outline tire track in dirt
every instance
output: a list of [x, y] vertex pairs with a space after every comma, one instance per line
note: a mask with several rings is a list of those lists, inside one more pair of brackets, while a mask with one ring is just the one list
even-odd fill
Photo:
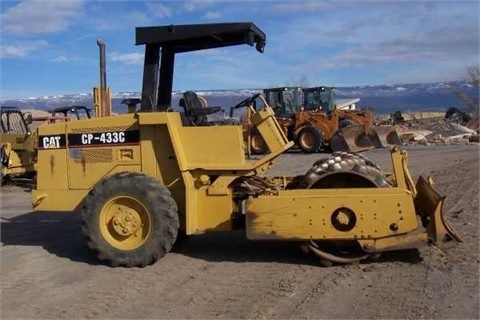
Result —
[[[467, 158], [458, 158], [456, 150], [442, 152], [442, 157], [448, 159], [439, 163], [424, 162], [426, 158], [431, 158], [433, 154], [411, 152], [409, 158], [410, 166], [415, 166], [415, 175], [431, 173], [423, 168], [429, 165], [439, 191], [447, 196], [445, 211], [448, 220], [453, 220], [454, 227], [471, 238], [463, 249], [464, 244], [454, 244], [441, 249], [434, 247], [425, 247], [418, 250], [420, 256], [409, 261], [402, 256], [412, 253], [399, 252], [386, 254], [386, 259], [393, 257], [392, 263], [383, 261], [379, 264], [360, 264], [357, 271], [354, 266], [340, 267], [332, 286], [328, 278], [323, 279], [291, 310], [279, 318], [373, 318], [456, 318], [460, 313], [470, 318], [478, 318], [478, 279], [472, 275], [472, 265], [478, 265], [478, 176], [478, 154], [473, 153]], [[465, 212], [464, 219], [455, 218], [455, 212]], [[458, 223], [465, 224], [466, 228], [459, 227]], [[468, 299], [458, 299], [457, 294]], [[452, 280], [451, 273], [458, 281]], [[459, 263], [460, 256], [464, 262]]]
[[[478, 153], [476, 157], [461, 159], [453, 164], [455, 169], [445, 168], [437, 172], [437, 187], [446, 197], [444, 214], [454, 228], [461, 236], [464, 242], [456, 244], [449, 244], [424, 253], [429, 257], [428, 272], [429, 285], [426, 289], [427, 293], [431, 298], [435, 311], [434, 317], [454, 318], [463, 313], [466, 318], [478, 318], [480, 310], [478, 268], [480, 262], [479, 251], [479, 193], [480, 189], [478, 176], [479, 168]], [[477, 276], [472, 278], [472, 268], [475, 264]]]
[[[324, 283], [319, 283], [317, 290], [313, 290], [301, 303], [290, 317], [295, 318], [361, 318], [429, 318], [428, 308], [422, 306], [415, 308], [413, 312], [405, 312], [405, 308], [415, 303], [416, 297], [421, 294], [421, 289], [417, 287], [409, 287], [410, 280], [419, 281], [422, 277], [409, 278], [409, 282], [398, 282], [397, 277], [404, 277], [404, 270], [393, 262], [380, 265], [364, 265], [366, 264], [339, 267], [339, 272], [342, 276], [326, 280], [334, 284], [327, 287]], [[399, 293], [407, 289], [411, 294], [399, 297]]]
[[[194, 261], [183, 261], [182, 265], [178, 265], [179, 256], [175, 254], [171, 254], [162, 259], [163, 265], [154, 265], [143, 269], [135, 268], [130, 269], [101, 266], [95, 267], [96, 271], [81, 283], [82, 291], [86, 292], [85, 301], [70, 302], [69, 307], [65, 308], [67, 301], [71, 301], [71, 297], [65, 297], [65, 303], [43, 306], [39, 312], [46, 317], [76, 318], [83, 317], [91, 319], [100, 318], [170, 318], [175, 316], [170, 311], [173, 305], [177, 305], [181, 309], [185, 309], [184, 297], [190, 293], [190, 285], [194, 282], [196, 277], [203, 276], [211, 267], [210, 263], [198, 260]], [[152, 309], [155, 309], [154, 315], [150, 314]], [[86, 300], [88, 307], [84, 304]], [[197, 272], [192, 273], [193, 269]]]

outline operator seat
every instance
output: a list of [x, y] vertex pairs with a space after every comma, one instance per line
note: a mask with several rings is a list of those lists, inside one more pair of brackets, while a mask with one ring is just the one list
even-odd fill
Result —
[[195, 92], [191, 91], [187, 91], [183, 93], [183, 98], [179, 99], [179, 104], [184, 110], [188, 125], [197, 126], [202, 126], [209, 125], [207, 119], [207, 115], [223, 110], [220, 106], [211, 107], [207, 107], [203, 106], [200, 100]]

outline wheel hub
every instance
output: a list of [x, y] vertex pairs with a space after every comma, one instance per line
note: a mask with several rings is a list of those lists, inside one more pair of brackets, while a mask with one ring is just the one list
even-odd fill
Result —
[[126, 237], [136, 233], [140, 229], [141, 225], [141, 220], [139, 216], [135, 211], [130, 209], [123, 206], [118, 206], [112, 220], [113, 229], [120, 235]]
[[350, 215], [347, 213], [349, 212], [339, 211], [337, 217], [336, 215], [335, 219], [339, 224], [347, 226], [350, 222]]
[[132, 250], [138, 248], [147, 240], [150, 235], [152, 224], [150, 213], [140, 201], [132, 197], [124, 196], [119, 196], [111, 199], [105, 204], [101, 210], [99, 220], [100, 224], [99, 226], [103, 237], [109, 244], [118, 249], [123, 250]]
[[308, 133], [307, 133], [302, 136], [302, 140], [305, 145], [310, 147], [311, 146], [313, 145], [315, 140], [312, 134]]

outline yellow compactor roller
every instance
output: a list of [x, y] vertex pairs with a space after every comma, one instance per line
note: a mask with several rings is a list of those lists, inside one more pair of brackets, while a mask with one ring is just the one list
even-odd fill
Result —
[[[245, 228], [247, 237], [253, 240], [295, 241], [320, 257], [323, 264], [344, 263], [361, 260], [385, 251], [415, 247], [422, 243], [437, 243], [458, 238], [442, 216], [443, 197], [439, 196], [428, 179], [421, 179], [414, 185], [407, 168], [407, 155], [396, 147], [391, 150], [393, 173], [386, 175], [372, 162], [360, 155], [337, 153], [328, 159], [317, 162], [305, 175], [296, 177], [267, 177], [265, 173], [277, 157], [293, 145], [285, 136], [269, 106], [256, 111], [252, 106], [255, 99], [264, 99], [257, 94], [242, 102], [249, 110], [250, 122], [258, 130], [271, 152], [257, 159], [246, 158], [241, 125], [190, 125], [182, 119], [182, 113], [171, 111], [171, 97], [175, 54], [242, 44], [251, 45], [263, 53], [266, 35], [252, 22], [195, 25], [176, 25], [136, 28], [136, 45], [145, 45], [145, 56], [141, 108], [133, 113], [40, 126], [38, 130], [38, 185], [32, 196], [33, 206], [36, 211], [82, 211], [83, 231], [91, 248], [97, 251], [98, 257], [114, 266], [147, 266], [168, 253], [180, 233], [192, 234]], [[190, 110], [194, 114], [205, 115], [217, 109]]]

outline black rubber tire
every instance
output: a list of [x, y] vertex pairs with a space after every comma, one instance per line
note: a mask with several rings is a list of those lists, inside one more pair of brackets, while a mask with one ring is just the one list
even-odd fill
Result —
[[[313, 153], [318, 152], [321, 150], [324, 140], [322, 132], [318, 128], [311, 126], [306, 126], [298, 133], [297, 138], [297, 144], [302, 151], [306, 153]], [[307, 144], [306, 140], [310, 140], [312, 142], [309, 144]], [[310, 136], [310, 139], [305, 137]]]
[[268, 153], [268, 148], [265, 141], [264, 140], [257, 129], [255, 127], [252, 131], [251, 129], [250, 138], [250, 145], [251, 153], [255, 155], [260, 155]]
[[353, 125], [355, 125], [357, 124], [353, 121], [349, 119], [342, 119], [344, 120], [340, 120], [339, 125], [339, 129], [345, 128], [345, 127]]
[[7, 162], [4, 146], [5, 145], [1, 145], [0, 148], [0, 186], [4, 184], [4, 177], [3, 170], [4, 162]]
[[4, 179], [3, 170], [3, 164], [1, 160], [0, 163], [0, 186], [3, 186]]
[[[84, 202], [82, 213], [82, 230], [87, 238], [87, 243], [90, 248], [96, 251], [99, 259], [108, 262], [111, 266], [144, 267], [153, 263], [170, 251], [176, 240], [179, 227], [178, 206], [167, 188], [151, 177], [139, 173], [123, 172], [108, 177], [99, 182], [90, 192]], [[142, 204], [149, 214], [150, 231], [144, 242], [138, 247], [131, 250], [122, 250], [110, 244], [103, 236], [100, 227], [100, 220], [102, 209], [114, 197], [129, 197]]]

